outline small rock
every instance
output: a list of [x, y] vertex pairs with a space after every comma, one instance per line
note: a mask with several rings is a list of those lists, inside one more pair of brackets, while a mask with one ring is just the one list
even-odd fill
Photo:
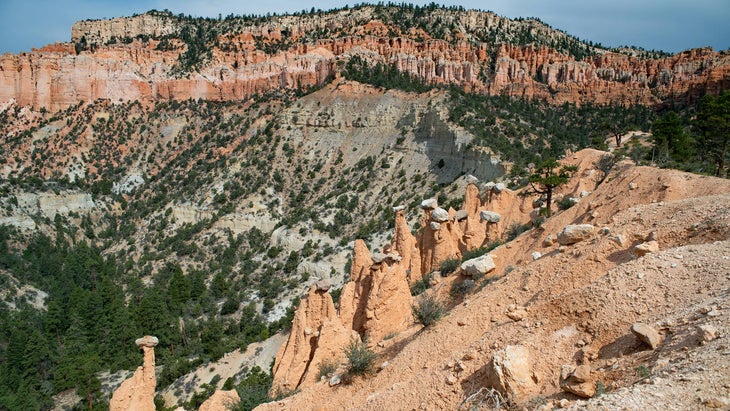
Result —
[[658, 235], [656, 231], [651, 231], [648, 236], [647, 235], [646, 241], [657, 241], [658, 239]]
[[713, 397], [715, 398], [704, 399], [703, 404], [709, 408], [713, 408], [717, 409], [720, 408], [724, 408], [730, 405], [730, 400], [726, 397]]
[[555, 238], [553, 234], [549, 234], [544, 240], [543, 242], [543, 246], [546, 247], [552, 246], [555, 242]]
[[311, 335], [312, 335], [313, 331], [311, 328], [305, 328], [304, 333], [306, 336]]
[[589, 192], [584, 190], [580, 192], [579, 197], [582, 198], [583, 198], [589, 195], [591, 193]]
[[396, 212], [400, 211], [405, 210], [406, 206], [402, 205], [398, 206], [393, 207], [393, 211]]
[[582, 365], [578, 367], [574, 367], [569, 365], [563, 365], [561, 369], [559, 386], [564, 391], [569, 392], [584, 398], [589, 398], [594, 396], [596, 391], [595, 385], [591, 378], [590, 366], [586, 365]]
[[561, 399], [558, 403], [559, 407], [562, 408], [566, 408], [570, 406], [572, 402], [566, 399]]
[[638, 280], [639, 279], [643, 279], [644, 278], [644, 274], [643, 272], [639, 272], [637, 275]]
[[438, 231], [440, 228], [440, 223], [433, 221], [428, 224], [433, 231]]
[[542, 254], [539, 252], [536, 251], [531, 254], [531, 256], [533, 261], [534, 261], [542, 257]]
[[521, 306], [510, 305], [505, 313], [508, 317], [514, 321], [520, 321], [527, 317], [528, 313], [526, 308]]
[[712, 310], [705, 314], [709, 317], [716, 317], [720, 315], [720, 313], [716, 310]]
[[421, 203], [421, 208], [424, 209], [434, 209], [438, 207], [438, 203], [436, 199], [432, 198], [424, 200]]
[[500, 193], [506, 189], [506, 187], [504, 183], [498, 183], [491, 189], [496, 193]]
[[458, 326], [464, 326], [468, 324], [463, 320], [458, 320], [457, 323]]
[[382, 370], [388, 366], [389, 366], [389, 361], [386, 361], [382, 363], [379, 368], [381, 369], [379, 370]]
[[662, 337], [655, 328], [649, 325], [642, 323], [634, 323], [631, 327], [631, 332], [639, 338], [643, 342], [649, 346], [653, 349], [656, 349], [660, 345], [662, 341]]
[[627, 242], [624, 236], [620, 235], [618, 235], [610, 239], [613, 241], [617, 244], [622, 247], [625, 247], [627, 244]]
[[634, 252], [640, 257], [650, 253], [657, 253], [659, 250], [659, 245], [657, 241], [649, 241], [638, 245], [634, 247]]
[[472, 175], [467, 175], [465, 178], [466, 183], [469, 184], [474, 184], [474, 185], [478, 184], [479, 180], [478, 178]]
[[635, 190], [637, 187], [638, 186], [634, 183], [633, 182], [629, 183], [629, 189], [631, 190]]
[[602, 227], [599, 232], [602, 235], [606, 235], [610, 234], [611, 231], [609, 227]]
[[480, 215], [481, 220], [486, 221], [489, 223], [496, 223], [500, 221], [501, 217], [498, 213], [491, 211], [481, 210]]
[[441, 223], [445, 222], [449, 220], [449, 216], [448, 211], [444, 210], [443, 208], [437, 207], [431, 212], [431, 218], [435, 221]]
[[335, 386], [341, 384], [341, 379], [340, 375], [333, 375], [329, 381], [329, 386]]
[[446, 383], [449, 385], [453, 385], [457, 383], [458, 381], [458, 380], [455, 376], [451, 375], [448, 375], [446, 379]]

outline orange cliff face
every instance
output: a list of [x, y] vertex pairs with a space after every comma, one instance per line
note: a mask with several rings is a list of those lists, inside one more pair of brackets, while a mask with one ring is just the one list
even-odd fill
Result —
[[[152, 36], [175, 35], [175, 28], [168, 18], [155, 19], [147, 15], [105, 21], [81, 22], [74, 26], [73, 37], [77, 42], [82, 36], [96, 41], [94, 48], [76, 54], [72, 43], [48, 46], [30, 53], [0, 55], [0, 103], [15, 99], [17, 103], [55, 111], [83, 101], [99, 99], [150, 102], [187, 99], [238, 100], [279, 88], [306, 88], [319, 85], [338, 75], [343, 62], [357, 54], [372, 63], [383, 62], [434, 84], [457, 84], [468, 90], [497, 95], [502, 94], [530, 98], [542, 98], [555, 104], [588, 102], [655, 105], [667, 100], [693, 102], [705, 93], [715, 94], [730, 87], [730, 54], [706, 49], [691, 50], [664, 58], [646, 59], [600, 50], [593, 56], [576, 61], [573, 57], [543, 46], [502, 44], [492, 46], [476, 41], [409, 38], [412, 33], [388, 36], [383, 23], [370, 20], [370, 25], [353, 24], [368, 19], [341, 13], [320, 18], [287, 16], [269, 23], [243, 27], [242, 33], [220, 35], [218, 47], [211, 46], [211, 57], [199, 71], [181, 72], [174, 69], [187, 46], [179, 39], [170, 40], [175, 47], [167, 51], [158, 50], [159, 40], [103, 45], [112, 37], [135, 37], [134, 33]], [[494, 16], [488, 13], [465, 12], [460, 18], [474, 30], [493, 24]], [[336, 28], [331, 38], [302, 41], [309, 31], [331, 26]], [[286, 34], [291, 41], [290, 45], [265, 52], [259, 48], [264, 44], [279, 44]]]

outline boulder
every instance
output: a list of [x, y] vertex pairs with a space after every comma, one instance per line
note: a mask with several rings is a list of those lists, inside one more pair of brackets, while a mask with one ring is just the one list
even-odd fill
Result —
[[441, 225], [440, 223], [433, 221], [429, 223], [429, 227], [434, 231], [438, 231], [440, 229]]
[[431, 218], [435, 221], [441, 223], [445, 222], [449, 220], [449, 213], [445, 209], [438, 207], [431, 212]]
[[237, 405], [240, 401], [240, 397], [235, 389], [226, 391], [224, 390], [216, 390], [213, 395], [203, 402], [198, 410], [199, 411], [226, 411], [231, 409]]
[[596, 386], [591, 377], [591, 370], [589, 365], [586, 364], [575, 367], [566, 364], [561, 368], [560, 381], [560, 386], [562, 390], [584, 398], [590, 398], [594, 396], [596, 392]]
[[421, 208], [424, 209], [434, 209], [438, 207], [438, 203], [436, 199], [432, 198], [424, 200], [421, 203]]
[[640, 257], [650, 253], [657, 253], [659, 250], [659, 245], [657, 241], [649, 241], [635, 246], [634, 249], [635, 254]]
[[493, 358], [487, 366], [486, 375], [486, 386], [494, 388], [511, 400], [515, 402], [519, 402], [531, 396], [538, 388], [533, 379], [531, 355], [529, 350], [525, 347], [519, 345], [505, 346], [505, 348], [494, 353]]
[[480, 219], [489, 223], [497, 223], [499, 222], [501, 218], [500, 214], [496, 213], [496, 212], [484, 210], [480, 212]]
[[593, 225], [587, 224], [582, 224], [578, 225], [568, 225], [559, 233], [557, 238], [560, 245], [571, 245], [590, 238], [594, 235], [595, 229]]
[[461, 265], [461, 269], [465, 275], [470, 276], [479, 275], [483, 275], [491, 271], [495, 268], [495, 264], [492, 258], [489, 254], [485, 254], [485, 255], [465, 261]]
[[531, 257], [533, 261], [537, 260], [542, 257], [542, 253], [536, 251], [531, 254]]
[[399, 205], [401, 206], [397, 206], [393, 207], [393, 211], [396, 212], [405, 210], [406, 207], [403, 205]]
[[655, 328], [649, 325], [642, 323], [634, 323], [631, 327], [631, 332], [640, 340], [644, 343], [649, 346], [653, 349], [656, 349], [660, 345], [662, 341], [662, 337]]
[[496, 183], [492, 189], [495, 193], [499, 193], [503, 192], [506, 188], [506, 185], [503, 183]]
[[465, 178], [466, 183], [469, 184], [477, 184], [479, 181], [480, 180], [476, 177], [472, 175], [467, 175]]

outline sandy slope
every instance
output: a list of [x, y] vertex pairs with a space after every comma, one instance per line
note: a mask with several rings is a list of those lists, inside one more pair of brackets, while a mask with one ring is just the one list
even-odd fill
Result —
[[[457, 409], [465, 398], [484, 385], [486, 366], [497, 349], [518, 343], [530, 349], [535, 390], [528, 408], [557, 405], [560, 399], [576, 400], [558, 387], [561, 364], [576, 364], [582, 350], [598, 355], [590, 364], [595, 379], [614, 392], [584, 405], [592, 409], [641, 408], [660, 399], [644, 391], [663, 392], [635, 386], [627, 390], [618, 389], [638, 381], [636, 367], [644, 364], [652, 375], [647, 381], [674, 381], [683, 369], [701, 390], [678, 399], [665, 387], [666, 399], [676, 409], [691, 409], [727, 395], [728, 377], [721, 372], [730, 364], [727, 336], [721, 333], [719, 339], [699, 347], [694, 325], [707, 320], [697, 313], [698, 308], [713, 304], [720, 313], [730, 307], [727, 301], [730, 278], [730, 181], [673, 171], [620, 164], [606, 181], [577, 205], [493, 252], [498, 274], [509, 273], [457, 306], [438, 324], [422, 332], [417, 326], [381, 344], [379, 362], [390, 361], [377, 375], [355, 379], [352, 384], [333, 387], [321, 383], [290, 398], [259, 407], [263, 409], [352, 409], [375, 410], [412, 409]], [[605, 230], [591, 239], [558, 250], [558, 244], [543, 247], [545, 237], [572, 223], [589, 223]], [[631, 324], [640, 320], [661, 328], [667, 341], [658, 351], [647, 351], [629, 331]], [[638, 258], [632, 248], [652, 236], [657, 238], [661, 252]], [[528, 317], [516, 323], [504, 315], [509, 304], [528, 307]], [[585, 165], [599, 153], [588, 151], [577, 153], [571, 160]], [[592, 178], [590, 167], [582, 165], [580, 179]], [[710, 320], [727, 329], [726, 314]], [[572, 189], [585, 189], [585, 182], [573, 181]], [[531, 252], [539, 251], [544, 257], [532, 262]], [[452, 277], [436, 287], [447, 290]], [[709, 366], [694, 366], [693, 356]]]

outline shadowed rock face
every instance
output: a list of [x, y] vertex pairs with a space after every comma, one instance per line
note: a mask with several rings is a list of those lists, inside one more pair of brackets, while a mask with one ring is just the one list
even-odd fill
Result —
[[145, 336], [134, 341], [142, 349], [144, 356], [143, 365], [137, 369], [131, 377], [123, 382], [119, 388], [113, 394], [110, 403], [110, 411], [126, 411], [130, 410], [149, 411], [154, 411], [155, 407], [154, 400], [156, 383], [155, 370], [155, 361], [154, 348], [158, 343], [158, 338], [151, 336]]

